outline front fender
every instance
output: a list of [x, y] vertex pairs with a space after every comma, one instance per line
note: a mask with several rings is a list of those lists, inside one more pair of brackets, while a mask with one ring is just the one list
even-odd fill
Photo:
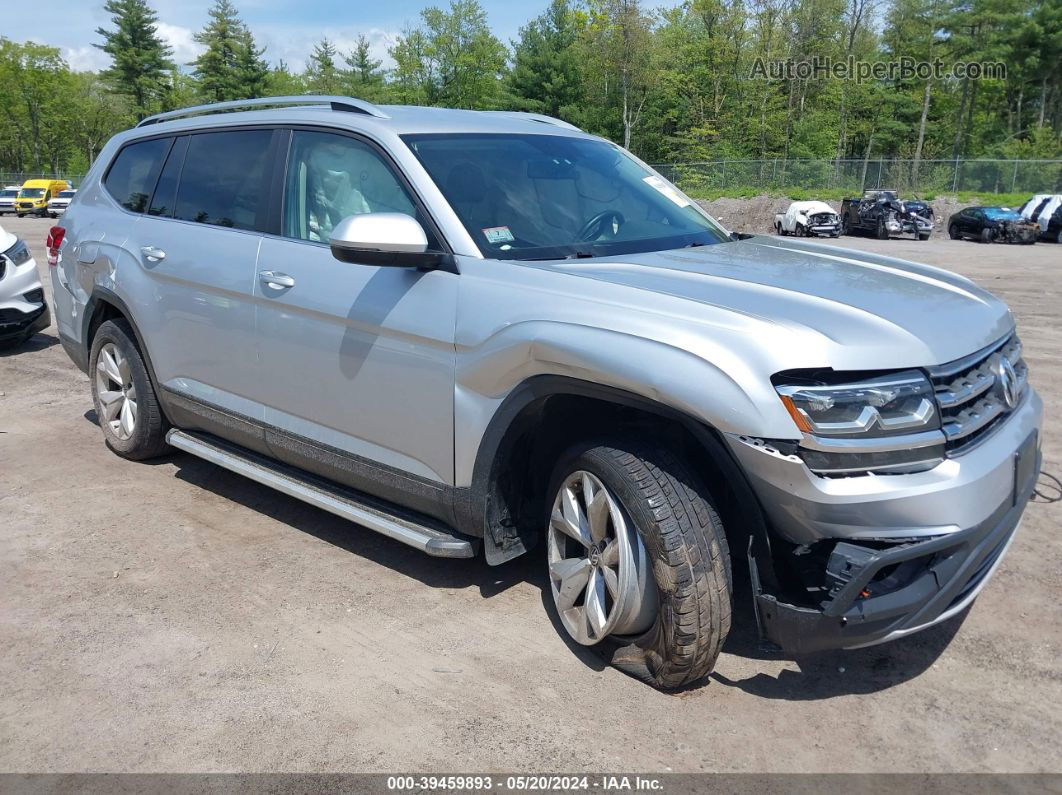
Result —
[[[722, 348], [699, 354], [676, 345], [615, 330], [554, 321], [525, 321], [506, 326], [473, 350], [459, 351], [455, 391], [455, 449], [456, 485], [469, 485], [484, 432], [504, 400], [518, 385], [538, 376], [557, 376], [607, 387], [640, 397], [724, 431], [747, 433], [750, 428], [762, 429], [758, 433], [779, 438], [793, 435], [793, 425], [769, 383], [755, 377], [741, 358]], [[703, 340], [697, 340], [698, 347], [712, 347]]]

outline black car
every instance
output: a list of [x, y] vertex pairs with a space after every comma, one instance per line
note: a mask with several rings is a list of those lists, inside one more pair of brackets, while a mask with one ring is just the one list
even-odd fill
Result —
[[1004, 207], [968, 207], [954, 214], [949, 219], [948, 232], [951, 239], [971, 238], [985, 243], [1000, 242], [1027, 244], [1035, 243], [1039, 233], [1039, 226], [1024, 219], [1018, 211]]
[[842, 235], [859, 231], [873, 234], [880, 239], [888, 239], [890, 235], [909, 233], [921, 240], [928, 240], [933, 228], [933, 210], [926, 202], [918, 200], [901, 201], [894, 190], [875, 189], [866, 191], [861, 199], [845, 198], [842, 202], [841, 213]]

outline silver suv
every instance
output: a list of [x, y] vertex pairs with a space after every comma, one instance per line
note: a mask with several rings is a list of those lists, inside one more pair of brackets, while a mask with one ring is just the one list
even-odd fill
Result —
[[732, 566], [747, 567], [759, 630], [765, 639], [793, 653], [878, 643], [920, 630], [961, 612], [983, 588], [1011, 541], [1039, 470], [1042, 402], [1029, 385], [1012, 315], [1004, 304], [966, 279], [923, 265], [808, 242], [730, 234], [669, 182], [618, 146], [550, 118], [531, 114], [378, 106], [345, 97], [299, 97], [228, 103], [154, 116], [109, 141], [49, 241], [59, 333], [70, 356], [90, 377], [96, 413], [108, 447], [129, 459], [146, 459], [176, 447], [439, 557], [473, 557], [482, 547], [488, 564], [501, 564], [541, 544], [559, 624], [575, 643], [597, 647], [613, 664], [659, 687], [680, 687], [709, 673], [731, 628]]

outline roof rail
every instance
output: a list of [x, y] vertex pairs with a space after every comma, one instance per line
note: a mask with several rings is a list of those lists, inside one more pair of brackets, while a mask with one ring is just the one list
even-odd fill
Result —
[[138, 128], [168, 120], [243, 108], [282, 106], [306, 106], [329, 105], [332, 110], [358, 113], [384, 119], [389, 118], [380, 108], [366, 101], [350, 97], [319, 95], [268, 97], [221, 102], [203, 105], [152, 115], [142, 120], [136, 125]]
[[575, 131], [583, 132], [580, 128], [560, 119], [543, 114], [531, 112], [515, 111], [483, 111], [488, 113], [506, 116], [514, 118], [548, 124]]

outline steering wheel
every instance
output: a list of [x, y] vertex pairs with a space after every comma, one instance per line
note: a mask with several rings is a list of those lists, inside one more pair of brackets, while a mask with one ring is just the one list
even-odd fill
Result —
[[578, 240], [586, 242], [595, 239], [601, 235], [605, 227], [605, 221], [609, 219], [613, 220], [617, 227], [625, 224], [625, 216], [620, 212], [613, 209], [606, 209], [596, 214], [587, 221], [581, 228], [578, 233]]

